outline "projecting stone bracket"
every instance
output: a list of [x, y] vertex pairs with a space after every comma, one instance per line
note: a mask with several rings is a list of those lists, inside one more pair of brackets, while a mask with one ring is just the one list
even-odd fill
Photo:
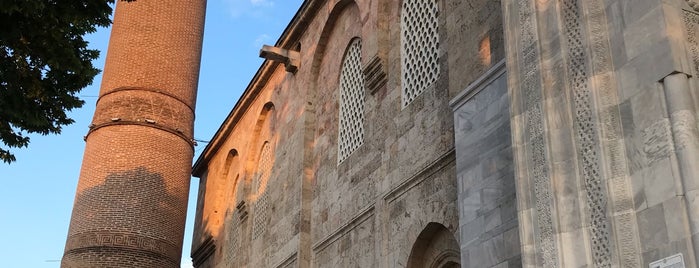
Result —
[[287, 72], [296, 73], [300, 64], [300, 53], [297, 51], [284, 49], [282, 48], [265, 45], [263, 45], [259, 55], [262, 58], [272, 61], [283, 63]]

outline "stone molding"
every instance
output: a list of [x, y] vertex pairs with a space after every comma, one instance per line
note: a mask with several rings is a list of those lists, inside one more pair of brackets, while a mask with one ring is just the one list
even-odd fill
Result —
[[296, 261], [298, 257], [298, 253], [296, 252], [294, 252], [288, 256], [281, 261], [281, 262], [276, 265], [272, 266], [278, 268], [291, 267], [292, 263], [293, 265]]
[[389, 191], [383, 195], [383, 199], [391, 203], [407, 192], [411, 189], [418, 185], [423, 181], [431, 177], [436, 173], [446, 167], [450, 164], [455, 162], [455, 150], [456, 149], [452, 148], [440, 156], [435, 160], [418, 171], [412, 176], [402, 182], [396, 187]]
[[506, 73], [506, 66], [505, 59], [502, 59], [501, 61], [495, 64], [481, 76], [475, 81], [469, 85], [456, 96], [451, 100], [449, 104], [452, 110], [455, 111], [488, 86], [495, 80], [501, 76]]
[[375, 213], [375, 205], [376, 204], [372, 203], [354, 216], [349, 221], [338, 228], [327, 236], [316, 243], [312, 247], [313, 251], [317, 253], [323, 250], [343, 236], [372, 217]]

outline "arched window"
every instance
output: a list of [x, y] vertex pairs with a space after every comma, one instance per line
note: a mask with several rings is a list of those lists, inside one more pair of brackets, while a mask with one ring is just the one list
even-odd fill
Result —
[[430, 85], [434, 83], [437, 79], [439, 74], [439, 61], [438, 6], [435, 0], [404, 0], [402, 5], [401, 18], [401, 55], [402, 87], [402, 107], [406, 107]]
[[364, 78], [362, 71], [361, 54], [361, 40], [357, 38], [352, 40], [347, 49], [345, 55], [342, 65], [340, 75], [340, 83], [339, 87], [340, 97], [339, 124], [338, 151], [338, 163], [343, 161], [363, 143], [364, 139], [364, 101], [365, 97]]

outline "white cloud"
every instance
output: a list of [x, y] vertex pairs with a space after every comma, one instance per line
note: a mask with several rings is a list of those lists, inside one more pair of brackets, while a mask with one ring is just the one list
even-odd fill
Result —
[[261, 34], [254, 40], [253, 45], [260, 48], [270, 40], [272, 38], [267, 34]]
[[250, 17], [257, 18], [261, 16], [266, 13], [265, 9], [272, 8], [274, 7], [275, 3], [273, 0], [223, 0], [228, 7], [231, 16], [235, 18], [243, 17]]
[[250, 0], [250, 3], [254, 6], [267, 6], [269, 7], [274, 6], [274, 2], [269, 0]]

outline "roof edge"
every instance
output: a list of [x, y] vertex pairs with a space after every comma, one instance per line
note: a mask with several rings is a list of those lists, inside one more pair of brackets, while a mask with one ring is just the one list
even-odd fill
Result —
[[[265, 60], [261, 65], [241, 96], [227, 116], [203, 151], [192, 166], [192, 175], [199, 178], [201, 177], [210, 160], [222, 145], [225, 140], [231, 133], [236, 123], [239, 122], [246, 110], [253, 102], [256, 98], [259, 92], [265, 85], [264, 81], [269, 79], [280, 63]], [[305, 29], [316, 14], [325, 0], [305, 0], [283, 32], [274, 46], [286, 49], [292, 49], [300, 39]]]

